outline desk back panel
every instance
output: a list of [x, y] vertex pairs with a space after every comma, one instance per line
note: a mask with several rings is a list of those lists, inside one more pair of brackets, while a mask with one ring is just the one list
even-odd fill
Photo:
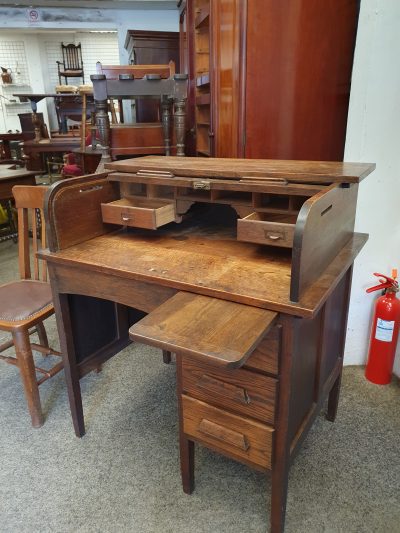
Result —
[[100, 208], [101, 203], [111, 202], [119, 198], [118, 186], [106, 180], [107, 173], [68, 179], [57, 182], [49, 189], [45, 202], [45, 215], [49, 246], [50, 251], [58, 251], [112, 231], [115, 227], [103, 223]]

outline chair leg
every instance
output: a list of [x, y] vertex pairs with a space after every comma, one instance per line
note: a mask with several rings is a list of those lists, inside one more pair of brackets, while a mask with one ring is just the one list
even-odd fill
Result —
[[[41, 322], [36, 325], [36, 327], [39, 339], [40, 344], [43, 346], [48, 348], [49, 346], [47, 335], [43, 322]], [[45, 354], [46, 357], [49, 354]]]
[[17, 360], [24, 388], [29, 411], [31, 416], [32, 426], [36, 428], [42, 426], [44, 421], [40, 401], [39, 390], [37, 382], [33, 358], [29, 337], [29, 332], [26, 330], [12, 332], [16, 352]]

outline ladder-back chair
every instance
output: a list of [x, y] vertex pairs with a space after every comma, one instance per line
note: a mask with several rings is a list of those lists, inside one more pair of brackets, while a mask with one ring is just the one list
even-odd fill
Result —
[[63, 77], [65, 80], [65, 84], [68, 84], [68, 78], [72, 77], [75, 78], [82, 78], [82, 83], [84, 83], [84, 71], [82, 57], [81, 43], [77, 44], [79, 45], [71, 44], [63, 45], [65, 44], [61, 42], [61, 47], [63, 59], [62, 61], [57, 61], [58, 72], [59, 82], [61, 86], [61, 78]]
[[[0, 345], [0, 359], [19, 368], [33, 427], [40, 427], [44, 422], [41, 406], [38, 386], [63, 368], [62, 362], [58, 362], [50, 369], [35, 367], [32, 349], [41, 352], [43, 356], [54, 355], [58, 356], [62, 354], [50, 349], [43, 321], [54, 313], [51, 290], [47, 277], [46, 263], [36, 257], [40, 240], [42, 248], [46, 246], [43, 212], [44, 197], [48, 187], [44, 186], [13, 186], [13, 193], [18, 212], [19, 266], [21, 280], [11, 282], [0, 286], [0, 331], [10, 332], [13, 336], [11, 340]], [[4, 351], [14, 346], [16, 357], [1, 355]], [[38, 333], [39, 343], [30, 343], [30, 337], [32, 333]], [[33, 257], [31, 266], [29, 233], [31, 228], [32, 236], [32, 247]], [[38, 221], [38, 213], [41, 218], [42, 224]], [[36, 372], [42, 376], [37, 380]], [[29, 214], [31, 218], [31, 223], [29, 228]]]

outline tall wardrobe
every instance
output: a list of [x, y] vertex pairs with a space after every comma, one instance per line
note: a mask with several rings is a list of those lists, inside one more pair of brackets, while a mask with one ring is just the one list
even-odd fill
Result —
[[351, 78], [360, 0], [181, 0], [178, 4], [180, 11], [180, 37], [181, 71], [189, 74], [187, 144], [190, 155], [228, 157], [323, 160], [343, 160]]

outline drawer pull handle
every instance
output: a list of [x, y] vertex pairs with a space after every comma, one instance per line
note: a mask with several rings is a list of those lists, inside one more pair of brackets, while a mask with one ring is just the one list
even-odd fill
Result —
[[247, 405], [251, 403], [251, 399], [246, 389], [217, 379], [213, 377], [206, 374], [203, 374], [197, 383], [198, 387], [203, 388], [209, 391], [222, 394], [226, 397], [228, 397], [234, 400]]
[[126, 222], [132, 220], [132, 217], [131, 217], [121, 214], [121, 217], [122, 221]]
[[282, 234], [276, 233], [272, 233], [267, 230], [265, 232], [265, 237], [271, 240], [275, 240], [274, 241], [278, 240], [283, 239], [284, 236]]
[[211, 421], [206, 419], [202, 419], [200, 423], [198, 428], [199, 432], [205, 435], [216, 439], [220, 441], [231, 445], [241, 449], [247, 452], [250, 446], [247, 440], [245, 435], [215, 423]]

